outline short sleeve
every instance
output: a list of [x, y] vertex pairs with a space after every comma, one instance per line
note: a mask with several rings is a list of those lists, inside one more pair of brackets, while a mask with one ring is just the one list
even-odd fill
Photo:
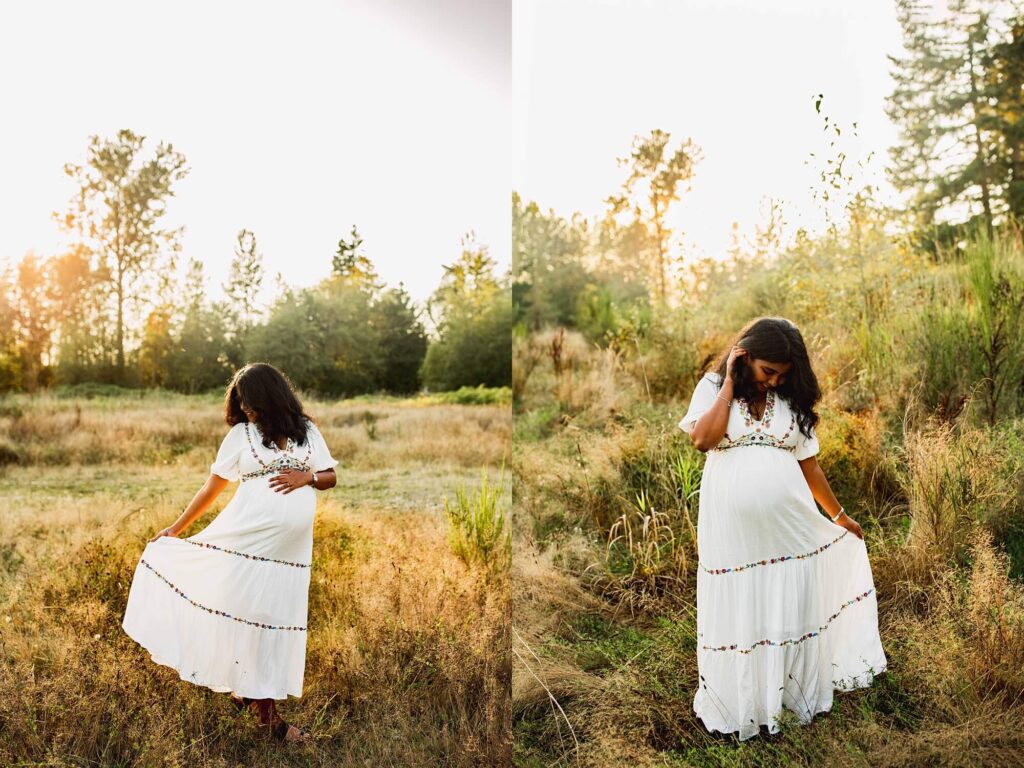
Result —
[[677, 426], [681, 429], [691, 435], [697, 420], [713, 406], [715, 399], [720, 388], [717, 382], [718, 376], [708, 373], [699, 380], [691, 396], [687, 412]]
[[232, 427], [222, 441], [215, 460], [211, 465], [210, 472], [230, 481], [238, 481], [240, 474], [239, 466], [244, 444], [244, 423], [239, 423]]
[[314, 423], [310, 421], [308, 425], [307, 439], [310, 439], [313, 448], [312, 465], [313, 471], [325, 471], [332, 468], [338, 464], [338, 461], [332, 456], [324, 438], [318, 427]]
[[805, 437], [802, 432], [798, 431], [797, 434], [798, 441], [794, 451], [794, 455], [798, 461], [809, 458], [816, 455], [819, 451], [819, 445], [813, 425], [809, 428], [810, 434], [809, 438]]

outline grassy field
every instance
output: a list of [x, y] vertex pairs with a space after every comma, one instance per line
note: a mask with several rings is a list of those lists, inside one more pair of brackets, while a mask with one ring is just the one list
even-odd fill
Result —
[[[513, 462], [516, 492], [513, 615], [513, 720], [515, 764], [529, 766], [975, 766], [1020, 764], [1024, 750], [1024, 554], [1019, 547], [1024, 524], [1024, 419], [1003, 420], [991, 428], [894, 419], [884, 407], [850, 409], [832, 387], [821, 406], [819, 462], [841, 502], [864, 529], [879, 601], [880, 632], [890, 666], [868, 689], [836, 694], [833, 709], [803, 726], [787, 711], [780, 732], [747, 740], [708, 734], [691, 708], [697, 683], [695, 586], [697, 501], [704, 458], [676, 426], [686, 407], [685, 397], [651, 397], [648, 387], [675, 349], [655, 350], [645, 363], [587, 344], [572, 331], [560, 339], [550, 331], [517, 340]], [[836, 379], [828, 355], [817, 354], [819, 376], [828, 384]]]
[[[484, 472], [495, 483], [511, 449], [511, 412], [507, 405], [455, 405], [388, 398], [331, 403], [306, 400], [338, 463], [338, 487], [321, 494], [315, 527], [304, 696], [281, 704], [282, 715], [316, 734], [312, 745], [273, 745], [249, 714], [237, 716], [225, 695], [181, 682], [174, 671], [157, 665], [119, 628], [130, 580], [147, 537], [176, 518], [202, 484], [225, 429], [217, 398], [153, 392], [135, 397], [10, 397], [0, 405], [0, 764], [99, 766], [450, 766], [507, 765], [510, 756], [510, 596], [507, 570], [467, 566], [448, 547], [444, 505], [462, 483], [472, 494]], [[187, 533], [199, 531], [230, 500], [234, 484]], [[511, 501], [510, 477], [504, 472], [500, 507], [507, 512]]]

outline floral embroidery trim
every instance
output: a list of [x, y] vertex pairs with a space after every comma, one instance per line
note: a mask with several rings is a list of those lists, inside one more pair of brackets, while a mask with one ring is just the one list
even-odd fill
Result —
[[250, 554], [221, 547], [204, 542], [194, 541], [190, 539], [181, 539], [181, 540], [194, 545], [220, 551], [253, 560], [278, 563], [299, 568], [309, 568], [310, 564], [305, 564]]
[[796, 449], [797, 445], [785, 445], [786, 441], [796, 425], [796, 417], [791, 412], [791, 421], [784, 434], [780, 438], [766, 431], [762, 431], [761, 426], [756, 427], [754, 431], [746, 434], [734, 440], [728, 437], [728, 432], [724, 434], [723, 440], [725, 444], [721, 444], [710, 450], [722, 451], [738, 447], [752, 445], [758, 445], [777, 448], [792, 452]]
[[271, 464], [262, 466], [262, 468], [240, 475], [240, 482], [262, 476], [277, 474], [286, 469], [298, 469], [304, 471], [309, 471], [310, 467], [308, 463], [301, 462], [291, 457], [284, 457], [274, 460]]
[[[312, 448], [312, 441], [307, 434], [306, 446], [307, 446], [306, 456], [300, 460], [290, 456], [284, 455], [276, 459], [269, 465], [265, 464], [259, 456], [252, 441], [249, 422], [245, 422], [245, 431], [252, 455], [260, 466], [266, 468], [287, 459], [304, 464], [310, 459]], [[294, 441], [288, 436], [285, 450], [286, 452], [295, 447]]]
[[754, 420], [751, 412], [749, 403], [745, 398], [741, 397], [737, 398], [741, 406], [741, 414], [743, 415], [745, 426], [750, 427], [757, 424], [765, 428], [770, 427], [772, 418], [775, 410], [775, 393], [774, 389], [769, 389], [766, 395], [765, 409], [762, 415], [760, 422]]
[[231, 619], [235, 621], [260, 628], [278, 630], [303, 631], [307, 631], [307, 628], [303, 626], [279, 626], [256, 622], [233, 616], [223, 611], [212, 609], [196, 602], [183, 593], [180, 589], [167, 579], [154, 568], [144, 559], [139, 560], [144, 565], [154, 574], [168, 585], [173, 591], [192, 605], [209, 613]]
[[850, 532], [845, 528], [842, 533], [833, 540], [807, 553], [796, 555], [788, 555], [778, 556], [753, 562], [739, 566], [728, 568], [707, 569], [701, 562], [700, 567], [706, 572], [713, 575], [717, 575], [732, 572], [739, 572], [753, 567], [762, 565], [780, 563], [787, 560], [807, 558], [818, 554], [837, 542]]
[[790, 638], [779, 642], [766, 639], [759, 640], [748, 648], [740, 648], [735, 644], [716, 647], [702, 645], [702, 650], [721, 651], [735, 650], [739, 653], [749, 654], [759, 646], [781, 646], [800, 643], [825, 631], [834, 619], [838, 617], [845, 608], [864, 599], [873, 592], [872, 588], [846, 602], [815, 631], [806, 633], [798, 638]]

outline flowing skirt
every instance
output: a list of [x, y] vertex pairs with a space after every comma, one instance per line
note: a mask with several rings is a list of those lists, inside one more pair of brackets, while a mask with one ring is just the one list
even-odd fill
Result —
[[708, 730], [738, 734], [741, 741], [756, 735], [763, 723], [772, 734], [779, 730], [776, 720], [783, 708], [793, 711], [804, 724], [833, 705], [833, 691], [870, 686], [874, 677], [888, 666], [878, 632], [876, 596], [865, 542], [820, 513], [793, 454], [773, 447], [751, 445], [708, 454], [702, 482], [698, 525], [697, 630], [698, 686], [692, 706]]
[[312, 527], [316, 502], [314, 489], [307, 487], [285, 494], [275, 493], [262, 477], [243, 482], [230, 502], [207, 528], [186, 540], [166, 536], [146, 545], [135, 572], [122, 625], [127, 634], [148, 650], [154, 662], [176, 669], [182, 679], [222, 692], [232, 692], [244, 697], [281, 699], [302, 694], [307, 633], [306, 627], [312, 546]]

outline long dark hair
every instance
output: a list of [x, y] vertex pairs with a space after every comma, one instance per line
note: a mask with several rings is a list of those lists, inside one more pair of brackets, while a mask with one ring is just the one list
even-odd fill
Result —
[[786, 398], [796, 415], [800, 431], [809, 438], [811, 428], [817, 425], [820, 416], [813, 409], [821, 397], [821, 390], [810, 363], [806, 346], [798, 327], [786, 318], [778, 317], [760, 317], [748, 323], [721, 354], [714, 365], [714, 370], [724, 383], [728, 358], [733, 346], [739, 346], [747, 351], [747, 355], [736, 359], [733, 372], [734, 394], [750, 401], [758, 394], [749, 362], [756, 359], [780, 363], [791, 363], [791, 368], [785, 375], [784, 383], [776, 388], [777, 394]]
[[259, 428], [264, 446], [268, 448], [283, 436], [290, 437], [297, 445], [305, 445], [307, 437], [306, 419], [312, 420], [304, 411], [299, 399], [286, 375], [271, 364], [258, 362], [247, 364], [236, 372], [226, 390], [224, 409], [226, 423], [230, 426], [249, 421], [241, 407], [241, 402], [256, 413], [255, 425]]

